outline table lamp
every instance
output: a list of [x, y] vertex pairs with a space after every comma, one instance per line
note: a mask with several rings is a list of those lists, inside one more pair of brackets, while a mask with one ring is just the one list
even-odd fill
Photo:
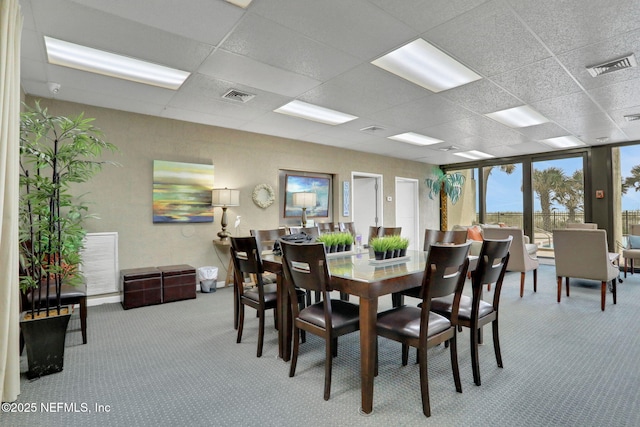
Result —
[[306, 227], [307, 220], [306, 213], [307, 208], [315, 207], [317, 201], [317, 197], [316, 193], [305, 192], [293, 193], [293, 206], [302, 208], [302, 216], [301, 220], [302, 224], [302, 227]]
[[223, 212], [221, 219], [221, 224], [222, 230], [217, 233], [221, 241], [228, 240], [230, 233], [226, 231], [227, 223], [227, 208], [230, 206], [239, 206], [239, 190], [226, 188], [222, 189], [212, 189], [212, 206], [217, 207], [222, 207]]

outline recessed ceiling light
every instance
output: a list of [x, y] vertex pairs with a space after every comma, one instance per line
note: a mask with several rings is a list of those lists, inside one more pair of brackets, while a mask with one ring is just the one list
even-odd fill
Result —
[[539, 141], [554, 148], [567, 148], [586, 145], [586, 144], [574, 136], [561, 136], [563, 137], [557, 137]]
[[484, 159], [492, 158], [496, 157], [490, 154], [475, 150], [470, 150], [470, 151], [454, 153], [452, 154], [459, 156], [467, 158], [473, 160], [477, 160]]
[[419, 38], [373, 61], [372, 64], [434, 92], [438, 92], [463, 85], [482, 78], [482, 77], [424, 40]]
[[246, 9], [250, 4], [253, 0], [226, 0], [227, 2], [235, 5], [244, 9]]
[[124, 56], [103, 51], [45, 36], [45, 42], [49, 63], [108, 76], [165, 88], [174, 90], [178, 89], [191, 73]]
[[416, 133], [411, 132], [403, 133], [387, 137], [391, 139], [416, 145], [424, 146], [429, 145], [436, 144], [444, 141]]
[[532, 126], [548, 122], [550, 121], [538, 112], [526, 105], [521, 106], [486, 114], [484, 115], [512, 128], [516, 128]]
[[310, 120], [332, 125], [341, 124], [358, 118], [359, 117], [322, 107], [297, 100], [294, 100], [273, 111], [275, 112], [285, 114]]

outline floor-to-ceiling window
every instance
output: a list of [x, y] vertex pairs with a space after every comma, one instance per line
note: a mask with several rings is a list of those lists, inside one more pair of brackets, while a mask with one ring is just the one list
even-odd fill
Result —
[[[612, 150], [619, 150], [619, 156], [614, 156], [614, 158], [618, 157], [620, 176], [622, 184], [620, 202], [621, 222], [623, 234], [628, 234], [630, 224], [640, 224], [640, 145], [631, 145], [629, 146], [616, 147]], [[616, 185], [616, 180], [614, 179], [614, 185]]]
[[484, 222], [516, 227], [523, 228], [523, 196], [522, 192], [523, 174], [523, 167], [521, 163], [509, 163], [500, 165], [483, 167], [482, 194], [484, 194], [485, 206]]

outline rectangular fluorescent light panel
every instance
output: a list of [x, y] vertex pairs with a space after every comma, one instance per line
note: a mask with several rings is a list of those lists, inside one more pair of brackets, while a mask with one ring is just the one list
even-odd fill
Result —
[[191, 73], [156, 64], [71, 43], [44, 36], [49, 63], [140, 83], [177, 90]]
[[452, 153], [452, 154], [463, 157], [473, 160], [479, 160], [484, 159], [493, 158], [496, 156], [479, 151], [475, 150], [472, 150], [464, 152]]
[[582, 146], [587, 145], [574, 136], [563, 136], [561, 137], [557, 137], [543, 140], [539, 141], [554, 148], [569, 148], [578, 146]]
[[485, 114], [486, 116], [512, 128], [516, 128], [532, 126], [548, 122], [550, 121], [538, 112], [526, 105], [507, 109], [491, 113]]
[[252, 1], [253, 0], [226, 0], [227, 2], [235, 5], [244, 9], [245, 9], [249, 6]]
[[373, 61], [372, 64], [434, 92], [438, 92], [463, 85], [480, 79], [482, 77], [424, 40], [419, 38]]
[[318, 122], [333, 125], [341, 124], [358, 118], [358, 117], [337, 111], [311, 104], [298, 100], [294, 100], [273, 111], [275, 112], [285, 114]]
[[429, 145], [436, 144], [444, 141], [416, 133], [412, 132], [409, 132], [400, 134], [387, 137], [391, 139], [416, 145], [424, 146]]

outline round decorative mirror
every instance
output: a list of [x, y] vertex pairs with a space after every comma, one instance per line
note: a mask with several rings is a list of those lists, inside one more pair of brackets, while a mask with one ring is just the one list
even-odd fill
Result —
[[268, 208], [275, 200], [275, 193], [273, 188], [268, 184], [260, 184], [255, 187], [253, 191], [252, 198], [255, 204], [260, 207], [264, 209]]

